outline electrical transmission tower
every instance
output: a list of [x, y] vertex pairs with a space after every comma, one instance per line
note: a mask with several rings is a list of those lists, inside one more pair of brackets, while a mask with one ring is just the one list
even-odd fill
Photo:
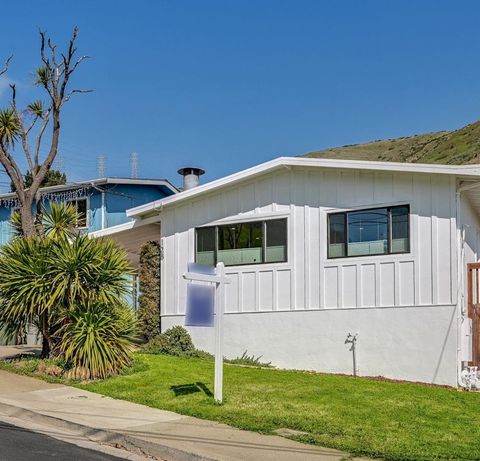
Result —
[[56, 156], [54, 163], [54, 169], [59, 170], [57, 171], [63, 172], [64, 170], [64, 162], [63, 155], [60, 153], [59, 152]]
[[105, 176], [105, 156], [102, 154], [97, 157], [97, 174], [99, 178], [104, 178]]
[[139, 158], [139, 154], [134, 152], [135, 153], [132, 153], [130, 158], [131, 170], [131, 178], [138, 178], [138, 168]]

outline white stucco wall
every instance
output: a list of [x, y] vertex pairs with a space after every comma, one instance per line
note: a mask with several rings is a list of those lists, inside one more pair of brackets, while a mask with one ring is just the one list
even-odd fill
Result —
[[[360, 373], [367, 375], [383, 375], [393, 378], [456, 384], [455, 326], [451, 323], [453, 308], [457, 301], [455, 178], [445, 175], [438, 175], [295, 168], [267, 175], [253, 181], [225, 188], [182, 205], [165, 209], [161, 214], [164, 257], [162, 263], [162, 303], [163, 329], [172, 323], [182, 324], [185, 308], [186, 282], [181, 278], [188, 262], [194, 260], [195, 227], [223, 223], [282, 217], [288, 218], [288, 263], [227, 267], [227, 273], [233, 282], [227, 288], [228, 354], [239, 355], [245, 350], [262, 356], [279, 366], [347, 373], [352, 371], [347, 348], [343, 343], [348, 332], [359, 332], [359, 357], [363, 355]], [[327, 213], [340, 210], [405, 204], [410, 206], [411, 253], [327, 260]], [[207, 332], [199, 331], [194, 336], [199, 346], [207, 348]]]
[[[357, 373], [362, 376], [381, 376], [390, 378], [456, 386], [456, 306], [429, 306], [431, 307], [324, 310], [294, 312], [226, 314], [224, 321], [224, 338], [225, 356], [231, 358], [240, 357], [244, 351], [262, 357], [261, 361], [270, 362], [281, 368], [314, 370], [334, 373], [353, 374], [353, 358], [350, 344], [344, 344], [348, 333], [358, 333], [357, 346]], [[214, 332], [213, 328], [188, 327], [196, 348], [214, 352]], [[162, 317], [162, 329], [175, 325], [183, 325], [183, 316]]]

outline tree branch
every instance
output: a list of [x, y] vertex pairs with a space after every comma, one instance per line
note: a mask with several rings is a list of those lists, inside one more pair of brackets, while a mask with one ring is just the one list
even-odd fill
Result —
[[63, 55], [64, 71], [63, 82], [61, 83], [59, 95], [60, 97], [60, 105], [63, 101], [65, 96], [65, 91], [69, 80], [71, 75], [74, 71], [75, 65], [71, 70], [70, 66], [72, 59], [75, 54], [77, 50], [75, 46], [75, 42], [78, 36], [78, 27], [75, 27], [72, 36], [70, 40], [67, 55]]
[[[20, 115], [17, 109], [16, 100], [16, 84], [9, 84], [12, 91], [11, 104], [12, 109], [20, 127], [22, 146], [25, 156], [29, 166], [30, 170], [32, 170], [33, 166], [29, 148], [27, 134], [23, 120]], [[12, 161], [12, 165], [14, 168], [18, 176], [22, 178], [22, 174], [16, 162]]]
[[[70, 100], [73, 95], [79, 93], [88, 93], [92, 91], [88, 89], [69, 89], [68, 85], [71, 77], [81, 63], [88, 59], [88, 55], [77, 57], [76, 41], [78, 36], [78, 28], [74, 27], [66, 52], [61, 54], [55, 44], [45, 31], [39, 30], [40, 40], [40, 52], [41, 64], [37, 71], [37, 84], [47, 92], [50, 99], [47, 110], [40, 101], [34, 101], [22, 112], [17, 108], [16, 89], [14, 84], [10, 85], [12, 91], [11, 108], [13, 115], [18, 121], [16, 136], [21, 137], [23, 152], [29, 168], [32, 174], [32, 184], [26, 189], [24, 176], [13, 156], [13, 147], [5, 143], [0, 139], [0, 163], [10, 177], [17, 192], [17, 196], [21, 204], [22, 226], [25, 235], [35, 235], [36, 231], [32, 217], [32, 203], [38, 199], [39, 189], [52, 165], [57, 154], [60, 136], [61, 116], [62, 105]], [[42, 164], [40, 158], [40, 152], [44, 139], [44, 135], [51, 122], [52, 128], [49, 144], [48, 152]], [[10, 56], [0, 68], [0, 76], [7, 72], [12, 57]], [[29, 141], [33, 141], [35, 135], [35, 147], [30, 150]], [[33, 115], [32, 119], [28, 118]]]
[[56, 51], [56, 44], [55, 46], [49, 37], [47, 40], [47, 43], [50, 50], [50, 55], [51, 55], [54, 66], [55, 69], [59, 68], [59, 64], [56, 58], [56, 54], [55, 49]]
[[13, 165], [15, 162], [9, 154], [4, 145], [0, 143], [0, 162], [6, 171], [13, 183], [16, 189], [18, 197], [23, 204], [24, 200], [24, 185], [23, 176], [20, 175], [20, 177], [17, 175], [18, 165], [16, 169]]
[[11, 60], [13, 57], [13, 55], [10, 55], [6, 60], [4, 64], [3, 68], [0, 69], [0, 76], [4, 74], [8, 71], [9, 64]]
[[53, 106], [53, 128], [51, 144], [49, 152], [45, 160], [38, 171], [36, 175], [32, 176], [32, 183], [30, 187], [32, 194], [36, 194], [47, 173], [50, 168], [57, 153], [60, 131], [60, 108]]
[[81, 64], [84, 60], [89, 59], [90, 59], [90, 56], [86, 55], [82, 56], [75, 62], [75, 63], [69, 71], [69, 74], [71, 74], [75, 71], [79, 64]]
[[62, 104], [68, 102], [73, 94], [80, 93], [90, 93], [94, 91], [93, 89], [73, 89], [75, 90], [71, 90], [64, 98]]
[[34, 155], [34, 164], [35, 170], [38, 169], [39, 163], [39, 153], [41, 145], [41, 141], [46, 128], [47, 128], [50, 118], [52, 107], [50, 107], [47, 111], [46, 115], [44, 117], [44, 122], [37, 136], [36, 143], [36, 145]]
[[38, 120], [39, 116], [35, 115], [30, 125], [29, 126], [26, 130], [26, 134], [28, 137], [28, 135], [35, 125]]
[[[33, 178], [30, 190], [35, 194], [51, 166], [57, 153], [60, 131], [60, 118], [61, 108], [64, 102], [68, 101], [73, 94], [83, 92], [88, 92], [91, 90], [73, 90], [66, 95], [66, 90], [70, 77], [77, 67], [87, 57], [82, 57], [71, 67], [72, 60], [77, 50], [75, 45], [78, 35], [78, 27], [75, 27], [71, 38], [69, 42], [67, 53], [62, 55], [63, 62], [62, 72], [56, 73], [52, 76], [51, 82], [53, 87], [52, 110], [52, 135], [50, 148], [47, 156], [37, 173]], [[41, 32], [42, 42], [43, 53], [45, 49], [45, 34]], [[59, 70], [57, 66], [54, 70]]]
[[[46, 31], [39, 30], [41, 38], [41, 49], [40, 47], [41, 58], [47, 70], [46, 80], [42, 82], [45, 88], [49, 94], [54, 103], [58, 98], [58, 78], [56, 75], [56, 67], [55, 62], [53, 68], [51, 61], [47, 55], [46, 48], [46, 41], [50, 50], [52, 45], [50, 39], [46, 39]], [[52, 56], [52, 60], [56, 61], [56, 57]]]
[[41, 58], [44, 64], [50, 72], [52, 69], [51, 64], [46, 54], [45, 46], [46, 38], [46, 32], [39, 29], [39, 33], [41, 37], [41, 45], [40, 50]]

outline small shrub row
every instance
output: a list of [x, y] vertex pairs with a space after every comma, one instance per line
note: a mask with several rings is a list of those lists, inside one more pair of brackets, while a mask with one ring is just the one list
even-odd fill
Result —
[[[213, 360], [214, 356], [208, 352], [196, 349], [190, 336], [187, 330], [180, 326], [175, 326], [158, 335], [142, 347], [142, 352], [148, 354], [162, 354], [176, 356], [199, 358], [207, 360]], [[255, 357], [254, 355], [249, 355], [246, 350], [241, 356], [233, 359], [225, 359], [225, 363], [248, 366], [263, 367], [271, 367], [271, 362], [265, 363], [260, 361], [262, 356]]]

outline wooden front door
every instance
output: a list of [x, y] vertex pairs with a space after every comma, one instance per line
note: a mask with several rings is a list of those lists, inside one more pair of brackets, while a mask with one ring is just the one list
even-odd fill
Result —
[[480, 366], [480, 263], [471, 263], [467, 265], [468, 283], [468, 316], [472, 321], [472, 360], [470, 363], [471, 366]]

